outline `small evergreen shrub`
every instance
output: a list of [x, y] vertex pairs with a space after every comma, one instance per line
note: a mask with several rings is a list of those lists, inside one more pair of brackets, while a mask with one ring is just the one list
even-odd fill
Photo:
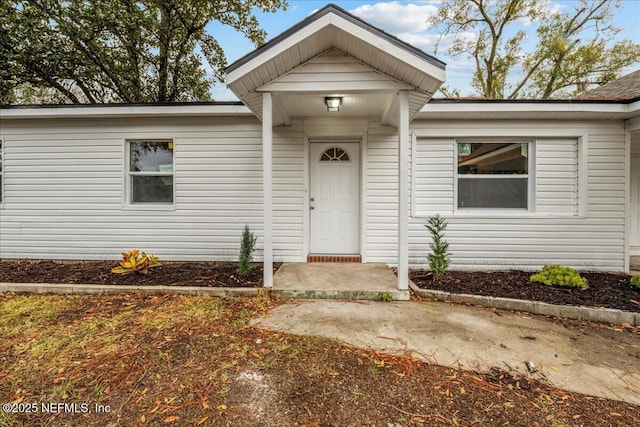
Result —
[[588, 289], [587, 281], [573, 268], [557, 265], [545, 265], [541, 272], [532, 275], [529, 279], [533, 282], [538, 282], [547, 285], [552, 285], [564, 287], [575, 287], [583, 289]]
[[635, 287], [639, 289], [640, 289], [640, 274], [635, 274], [637, 275], [633, 275], [630, 281], [630, 284]]
[[429, 245], [431, 252], [428, 256], [429, 266], [435, 278], [443, 274], [448, 270], [450, 262], [448, 249], [450, 244], [444, 239], [444, 231], [448, 224], [442, 216], [437, 215], [429, 217], [427, 224], [425, 226], [431, 235], [432, 241]]
[[254, 252], [257, 239], [252, 232], [250, 232], [249, 226], [245, 224], [241, 240], [240, 254], [237, 266], [237, 272], [241, 277], [248, 274], [254, 269], [253, 260], [253, 252]]

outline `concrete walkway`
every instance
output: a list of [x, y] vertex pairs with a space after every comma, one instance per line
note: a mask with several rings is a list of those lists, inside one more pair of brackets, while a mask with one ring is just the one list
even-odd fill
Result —
[[[589, 328], [527, 315], [438, 302], [356, 302], [325, 300], [301, 300], [279, 306], [265, 316], [252, 321], [253, 325], [264, 329], [304, 335], [318, 335], [337, 339], [358, 347], [394, 354], [412, 353], [426, 361], [445, 366], [459, 366], [466, 369], [485, 371], [493, 367], [516, 370], [538, 378], [545, 378], [556, 387], [571, 391], [619, 400], [640, 405], [640, 335], [627, 331], [616, 331], [609, 328]], [[529, 372], [526, 362], [533, 362], [534, 373]]]
[[274, 290], [277, 295], [286, 297], [299, 298], [352, 299], [369, 300], [378, 300], [390, 298], [394, 300], [409, 300], [409, 293], [405, 291], [398, 291], [398, 278], [386, 264], [336, 263], [284, 263], [277, 271], [274, 276]]

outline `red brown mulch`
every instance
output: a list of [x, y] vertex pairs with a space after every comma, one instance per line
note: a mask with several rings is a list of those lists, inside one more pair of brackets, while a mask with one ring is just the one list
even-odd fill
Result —
[[521, 271], [468, 272], [464, 271], [450, 271], [434, 280], [431, 272], [422, 270], [410, 271], [410, 278], [420, 289], [430, 289], [462, 294], [468, 294], [538, 301], [553, 304], [610, 308], [636, 312], [640, 312], [640, 289], [629, 284], [631, 276], [624, 274], [593, 272], [580, 272], [587, 281], [590, 289], [584, 289], [550, 286], [539, 283], [530, 282], [529, 277], [534, 273]]
[[[253, 271], [243, 277], [236, 273], [236, 263], [228, 262], [170, 262], [151, 269], [147, 275], [137, 273], [126, 275], [117, 275], [110, 270], [118, 265], [118, 261], [96, 261], [69, 263], [61, 263], [50, 261], [23, 261], [0, 262], [0, 282], [27, 283], [129, 285], [143, 286], [148, 285], [219, 287], [262, 287], [263, 269], [261, 263], [256, 263]], [[273, 265], [275, 271], [279, 265]]]

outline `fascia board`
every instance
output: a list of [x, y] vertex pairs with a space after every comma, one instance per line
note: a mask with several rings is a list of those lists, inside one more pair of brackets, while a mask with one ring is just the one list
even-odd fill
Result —
[[321, 17], [275, 45], [256, 57], [250, 60], [238, 68], [228, 73], [225, 79], [226, 84], [230, 85], [237, 80], [261, 65], [267, 62], [303, 40], [321, 30], [330, 24], [330, 14]]
[[55, 118], [95, 118], [132, 117], [151, 117], [212, 116], [237, 116], [254, 115], [245, 105], [221, 105], [177, 106], [166, 105], [164, 106], [110, 106], [106, 107], [84, 106], [77, 106], [61, 108], [52, 107], [20, 108], [0, 109], [0, 120], [6, 119]]
[[329, 15], [331, 20], [331, 24], [366, 43], [387, 53], [399, 60], [423, 72], [428, 74], [442, 83], [446, 80], [446, 73], [444, 69], [439, 68], [428, 62], [384, 39], [356, 25], [337, 15]]
[[629, 110], [629, 113], [634, 115], [635, 116], [640, 116], [640, 101], [636, 101], [632, 103], [631, 102], [628, 106]]
[[579, 103], [544, 103], [540, 102], [530, 103], [515, 103], [507, 102], [503, 103], [487, 102], [471, 102], [457, 103], [454, 102], [450, 103], [426, 103], [419, 112], [427, 114], [432, 113], [470, 113], [477, 112], [503, 114], [507, 116], [511, 113], [525, 113], [529, 112], [533, 115], [541, 113], [554, 112], [561, 113], [565, 112], [570, 113], [582, 112], [614, 114], [625, 114], [629, 112], [628, 104], [601, 104], [595, 103], [591, 104]]

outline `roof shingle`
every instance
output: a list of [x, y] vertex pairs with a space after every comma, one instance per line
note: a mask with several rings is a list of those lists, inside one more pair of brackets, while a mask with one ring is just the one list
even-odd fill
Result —
[[614, 80], [594, 89], [584, 93], [574, 98], [580, 100], [633, 100], [640, 97], [640, 69], [618, 79]]

